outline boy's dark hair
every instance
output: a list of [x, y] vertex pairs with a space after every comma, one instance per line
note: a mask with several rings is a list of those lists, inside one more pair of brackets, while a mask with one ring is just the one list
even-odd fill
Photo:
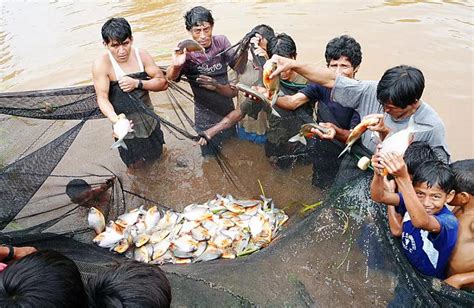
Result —
[[473, 196], [474, 196], [474, 159], [463, 160], [454, 162], [450, 166], [453, 171], [455, 177], [454, 184], [454, 190], [458, 193], [462, 192], [466, 192]]
[[296, 44], [292, 38], [288, 35], [284, 33], [279, 34], [273, 39], [268, 43], [268, 52], [270, 57], [276, 54], [283, 57], [295, 59], [297, 54]]
[[73, 200], [77, 200], [77, 199], [82, 193], [91, 189], [91, 186], [85, 180], [81, 179], [73, 179], [67, 184], [66, 189], [66, 193], [72, 201]]
[[426, 182], [428, 187], [432, 187], [437, 184], [443, 191], [449, 194], [454, 188], [454, 174], [450, 167], [446, 164], [438, 160], [430, 160], [432, 161], [427, 161], [419, 165], [417, 169], [415, 170], [412, 181], [413, 185], [421, 184]]
[[269, 42], [275, 37], [275, 33], [272, 27], [269, 26], [265, 24], [261, 24], [256, 26], [250, 32], [254, 34], [251, 36], [254, 36], [256, 32], [257, 33], [259, 34]]
[[208, 22], [211, 26], [214, 25], [214, 20], [210, 10], [207, 9], [201, 6], [196, 6], [186, 12], [184, 16], [186, 29], [190, 31], [193, 26], [198, 26], [205, 22]]
[[405, 65], [401, 65], [388, 69], [383, 75], [377, 86], [377, 98], [380, 104], [383, 106], [390, 103], [400, 108], [404, 108], [417, 102], [421, 98], [425, 84], [423, 73], [417, 68]]
[[436, 153], [429, 144], [423, 141], [414, 141], [409, 145], [404, 154], [403, 158], [407, 166], [408, 172], [411, 175], [413, 175], [418, 166], [424, 162], [432, 160], [437, 160], [438, 158]]
[[169, 307], [172, 299], [170, 284], [163, 271], [156, 266], [133, 261], [123, 263], [119, 264], [97, 275], [89, 280], [87, 286], [87, 291], [89, 298], [89, 307], [93, 308], [98, 307]]
[[128, 38], [132, 38], [132, 34], [131, 27], [127, 20], [123, 18], [111, 18], [107, 21], [106, 21], [102, 27], [101, 33], [103, 40], [107, 45], [111, 41], [116, 41], [121, 44]]
[[0, 307], [87, 307], [87, 297], [79, 270], [73, 261], [58, 252], [50, 250], [45, 250], [32, 253], [10, 264], [0, 275]]
[[342, 56], [347, 57], [349, 61], [352, 65], [355, 68], [359, 66], [362, 60], [362, 56], [361, 47], [359, 43], [353, 38], [347, 35], [344, 35], [331, 39], [326, 46], [325, 57], [328, 66], [331, 60], [338, 60]]

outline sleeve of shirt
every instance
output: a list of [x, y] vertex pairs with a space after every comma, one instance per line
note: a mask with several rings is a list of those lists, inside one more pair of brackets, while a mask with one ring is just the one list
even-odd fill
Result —
[[353, 113], [350, 122], [350, 129], [352, 129], [356, 126], [361, 122], [361, 119], [359, 113], [357, 111], [353, 110]]
[[400, 192], [396, 193], [398, 194], [400, 201], [398, 205], [398, 206], [395, 207], [396, 212], [402, 215], [403, 216], [407, 211], [406, 206], [404, 202], [403, 196]]
[[432, 130], [427, 132], [423, 132], [415, 133], [414, 141], [424, 141], [428, 143], [435, 151], [440, 160], [445, 161], [443, 162], [450, 163], [450, 155], [447, 149], [445, 134], [445, 129], [443, 124], [439, 122], [439, 125], [435, 125]]
[[301, 93], [306, 96], [309, 100], [314, 101], [319, 101], [322, 97], [321, 93], [319, 90], [318, 86], [315, 84], [309, 84], [304, 88], [299, 91], [299, 93]]
[[429, 237], [433, 243], [437, 242], [445, 246], [449, 246], [453, 247], [457, 239], [458, 227], [458, 222], [456, 218], [453, 214], [449, 213], [450, 214], [443, 214], [434, 216], [438, 221], [441, 227], [441, 228], [439, 233], [434, 233], [430, 232]]
[[376, 95], [377, 81], [361, 81], [353, 79], [348, 78], [343, 76], [337, 76], [334, 86], [332, 90], [331, 95], [332, 100], [340, 104], [345, 107], [349, 107], [355, 109], [358, 107], [361, 102], [373, 99]]

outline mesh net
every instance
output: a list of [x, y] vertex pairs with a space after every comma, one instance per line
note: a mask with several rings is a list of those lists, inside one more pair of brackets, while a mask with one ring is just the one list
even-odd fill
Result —
[[84, 86], [80, 87], [76, 87], [37, 91], [0, 93], [0, 113], [3, 114], [42, 119], [65, 119], [67, 120], [89, 118], [98, 118], [103, 117], [97, 105], [95, 91], [93, 86]]
[[[256, 305], [297, 306], [387, 305], [392, 306], [474, 306], [474, 294], [456, 290], [437, 279], [423, 276], [414, 270], [403, 255], [398, 240], [391, 237], [387, 223], [385, 208], [371, 201], [368, 188], [371, 172], [353, 172], [356, 159], [347, 156], [338, 175], [323, 204], [301, 221], [291, 218], [284, 232], [267, 247], [251, 255], [231, 260], [218, 260], [188, 265], [162, 265], [172, 285], [174, 306], [252, 306]], [[78, 176], [71, 175], [55, 175], [54, 170], [86, 123], [85, 119], [39, 149], [2, 169], [0, 174], [2, 242], [20, 246], [27, 245], [58, 250], [76, 261], [85, 279], [96, 274], [105, 267], [126, 259], [91, 244], [92, 233], [81, 223], [72, 223], [76, 220], [84, 220], [85, 210], [64, 199], [64, 183], [59, 194], [62, 198], [55, 199], [55, 194], [48, 195], [47, 202], [33, 198], [44, 183], [59, 178], [63, 182]], [[2, 113], [44, 119], [66, 119], [99, 118], [92, 87], [70, 89], [2, 94], [0, 101]], [[124, 188], [118, 180], [110, 193], [105, 211], [110, 220], [124, 211], [144, 203], [157, 205], [164, 211], [167, 206]], [[111, 176], [111, 171], [100, 174], [82, 175], [90, 181], [96, 181]], [[192, 121], [183, 118], [181, 127], [185, 131], [192, 126]], [[43, 111], [53, 105], [52, 113]], [[170, 96], [185, 90], [174, 90]], [[38, 108], [39, 103], [47, 106]]]

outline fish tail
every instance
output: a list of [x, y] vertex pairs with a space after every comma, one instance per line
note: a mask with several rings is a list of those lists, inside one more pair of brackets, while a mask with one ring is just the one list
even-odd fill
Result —
[[270, 101], [272, 107], [276, 104], [278, 97], [278, 93], [276, 93], [278, 92], [274, 93], [272, 98], [271, 103]]
[[125, 149], [126, 150], [128, 150], [128, 148], [123, 139], [121, 139], [117, 140], [113, 145], [112, 143], [111, 149], [115, 149], [119, 147], [121, 147]]
[[272, 114], [277, 117], [281, 118], [280, 114], [272, 107], [271, 106], [272, 112]]
[[307, 142], [305, 138], [302, 134], [298, 133], [298, 134], [292, 137], [287, 141], [292, 142], [300, 142], [305, 145], [307, 145]]
[[345, 152], [350, 152], [351, 146], [351, 144], [348, 144], [344, 149], [338, 156], [339, 159]]

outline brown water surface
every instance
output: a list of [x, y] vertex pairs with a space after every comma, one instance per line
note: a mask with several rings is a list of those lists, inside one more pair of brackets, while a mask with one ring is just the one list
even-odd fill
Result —
[[[214, 34], [227, 34], [232, 43], [236, 42], [255, 25], [265, 23], [273, 26], [276, 31], [290, 34], [296, 41], [298, 48], [298, 58], [304, 61], [323, 64], [326, 43], [335, 36], [348, 33], [362, 44], [363, 61], [357, 77], [361, 79], [378, 79], [387, 68], [401, 64], [418, 66], [425, 73], [426, 85], [423, 99], [433, 106], [445, 122], [448, 144], [454, 160], [474, 157], [473, 123], [473, 32], [474, 26], [472, 1], [375, 1], [320, 1], [316, 2], [280, 1], [234, 2], [208, 1], [205, 6], [211, 9], [215, 18]], [[183, 1], [58, 2], [43, 3], [28, 2], [2, 2], [0, 14], [0, 91], [16, 91], [55, 88], [91, 84], [91, 63], [103, 50], [100, 28], [109, 17], [124, 16], [132, 25], [135, 46], [148, 50], [160, 65], [170, 64], [170, 55], [177, 42], [187, 37], [182, 16], [194, 3]], [[190, 141], [177, 139], [166, 132], [166, 150], [162, 159], [146, 170], [129, 175], [115, 150], [109, 150], [113, 141], [108, 120], [94, 120], [87, 123], [54, 172], [58, 174], [105, 173], [102, 164], [122, 176], [126, 188], [180, 210], [191, 202], [204, 202], [217, 193], [224, 194], [230, 193], [243, 198], [257, 197], [261, 192], [257, 180], [262, 183], [266, 195], [274, 199], [277, 206], [298, 217], [301, 205], [294, 205], [297, 200], [307, 204], [314, 203], [322, 198], [322, 193], [311, 185], [311, 166], [298, 165], [287, 171], [275, 170], [267, 160], [262, 146], [234, 139], [226, 144], [223, 153], [233, 166], [241, 187], [240, 192], [227, 181], [213, 159], [202, 159], [198, 146], [194, 147]], [[49, 121], [0, 116], [0, 165], [6, 165], [45, 144], [72, 126], [76, 121]], [[67, 204], [66, 196], [47, 197], [64, 191], [64, 183], [59, 178], [49, 178], [32, 200], [31, 204]], [[171, 121], [177, 120], [165, 94], [159, 93], [152, 96], [156, 112]], [[56, 228], [66, 228], [75, 219], [71, 216]], [[21, 214], [35, 213], [33, 207], [26, 207]], [[192, 112], [192, 105], [185, 103], [187, 112]], [[328, 255], [338, 251], [334, 246]]]

